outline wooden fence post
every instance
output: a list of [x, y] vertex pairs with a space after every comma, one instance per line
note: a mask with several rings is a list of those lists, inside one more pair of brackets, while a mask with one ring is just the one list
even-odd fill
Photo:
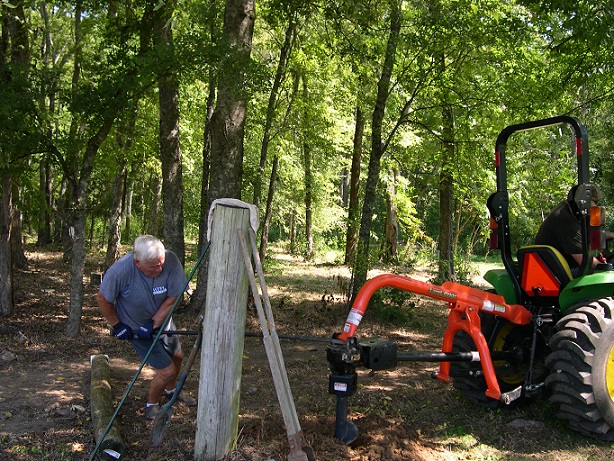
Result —
[[248, 293], [248, 279], [237, 235], [237, 229], [243, 230], [246, 236], [250, 222], [250, 206], [253, 212], [254, 206], [236, 200], [233, 207], [214, 203], [209, 213], [210, 249], [201, 356], [196, 436], [195, 441], [195, 461], [216, 461], [230, 453], [236, 443], [240, 397], [242, 361]]
[[[107, 355], [93, 355], [90, 357], [91, 367], [91, 392], [90, 397], [92, 422], [95, 440], [97, 443], [104, 433], [114, 412], [112, 395], [112, 391], [110, 383], [110, 367]], [[100, 445], [98, 452], [102, 459], [119, 459], [124, 453], [124, 446], [119, 429], [118, 421], [116, 419], [111, 426], [103, 441]]]

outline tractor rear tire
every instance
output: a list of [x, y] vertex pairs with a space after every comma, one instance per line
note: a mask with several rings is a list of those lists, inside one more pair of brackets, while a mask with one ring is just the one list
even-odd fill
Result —
[[559, 417], [568, 422], [570, 428], [589, 436], [603, 440], [614, 440], [614, 299], [610, 297], [587, 302], [572, 308], [556, 325], [556, 332], [548, 343], [552, 351], [546, 362], [551, 372], [546, 381], [552, 392], [550, 402], [557, 408]]

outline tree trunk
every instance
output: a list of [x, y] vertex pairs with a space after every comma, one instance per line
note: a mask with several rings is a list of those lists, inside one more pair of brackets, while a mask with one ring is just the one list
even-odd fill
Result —
[[[39, 226], [37, 233], [37, 245], [42, 246], [49, 245], [52, 241], [51, 225], [52, 203], [53, 198], [52, 185], [52, 174], [51, 165], [47, 157], [43, 157], [40, 162], [39, 180], [40, 192], [44, 205], [41, 212]], [[50, 69], [53, 61], [51, 29], [49, 18], [48, 6], [44, 1], [39, 7], [44, 23], [42, 46], [42, 60], [46, 69]], [[39, 105], [45, 108], [46, 112], [50, 114], [55, 113], [55, 106], [57, 83], [54, 82], [42, 88]], [[46, 126], [46, 135], [49, 140], [53, 139], [53, 126], [51, 123]]]
[[254, 0], [227, 0], [224, 16], [224, 47], [228, 47], [226, 57], [220, 64], [220, 74], [223, 78], [218, 79], [218, 93], [216, 107], [211, 120], [211, 163], [212, 167], [211, 171], [208, 208], [215, 199], [224, 197], [241, 199], [241, 193], [243, 169], [244, 137], [247, 97], [245, 85], [247, 68], [250, 59], [255, 13]]
[[[11, 7], [6, 15], [6, 25], [8, 29], [8, 34], [3, 36], [2, 42], [3, 50], [0, 65], [4, 66], [7, 52], [10, 48], [10, 67], [4, 77], [0, 79], [0, 83], [10, 84], [15, 94], [26, 99], [30, 97], [27, 90], [27, 83], [29, 79], [31, 62], [29, 35], [29, 25], [24, 8], [24, 1], [18, 0]], [[24, 152], [12, 151], [2, 152], [8, 155], [7, 163], [11, 166], [9, 174], [13, 175], [11, 185], [12, 189], [11, 200], [13, 208], [12, 213], [9, 213], [10, 221], [9, 239], [12, 263], [15, 268], [27, 268], [27, 260], [24, 253], [22, 239], [22, 219], [21, 210], [17, 208], [20, 192], [19, 188], [20, 182], [19, 175], [26, 163], [23, 159]], [[28, 130], [32, 128], [25, 126], [13, 126], [14, 131]], [[19, 141], [8, 149], [19, 150]]]
[[386, 104], [389, 94], [389, 88], [396, 57], [396, 52], [401, 26], [401, 16], [400, 5], [394, 3], [390, 18], [390, 31], [381, 74], [378, 84], [377, 96], [372, 118], [372, 144], [366, 183], [357, 251], [353, 271], [352, 301], [361, 286], [365, 283], [370, 264], [369, 257], [370, 232], [376, 198], [376, 192], [379, 181], [380, 162], [386, 148], [383, 142], [382, 130]]
[[0, 197], [2, 201], [0, 212], [0, 315], [9, 316], [13, 311], [13, 298], [12, 275], [11, 252], [10, 243], [12, 204], [12, 181], [8, 172], [2, 171], [2, 188]]
[[182, 162], [179, 138], [179, 86], [175, 71], [172, 29], [170, 20], [174, 12], [175, 2], [166, 2], [157, 10], [154, 21], [154, 44], [168, 65], [161, 66], [158, 78], [160, 123], [159, 128], [159, 140], [163, 179], [163, 194], [164, 238], [166, 247], [177, 255], [181, 263], [185, 261], [182, 166]]
[[28, 263], [23, 246], [23, 234], [22, 230], [23, 222], [23, 216], [17, 204], [19, 202], [20, 194], [20, 180], [17, 175], [13, 180], [12, 184], [13, 190], [12, 195], [13, 209], [11, 227], [10, 243], [11, 243], [12, 264], [15, 269], [27, 269]]
[[259, 252], [259, 257], [263, 264], [265, 263], [266, 251], [268, 243], [268, 235], [272, 214], [272, 207], [275, 190], [275, 185], [277, 178], [277, 174], [279, 162], [279, 157], [275, 154], [273, 161], [272, 169], [269, 184], [266, 206], [265, 217], [262, 225], [262, 229]]
[[58, 244], [63, 244], [63, 240], [66, 227], [65, 224], [66, 223], [67, 209], [69, 205], [67, 201], [67, 195], [68, 181], [65, 174], [62, 179], [58, 193], [58, 197], [56, 200], [55, 212], [53, 216], [54, 220], [52, 238], [53, 243]]
[[347, 265], [353, 265], [356, 253], [356, 247], [358, 238], [359, 224], [359, 194], [360, 172], [362, 153], [362, 145], [364, 134], [365, 119], [362, 110], [357, 105], [356, 112], [355, 129], [352, 156], [352, 163], [350, 177], [349, 199], [348, 206], [348, 223], [346, 237], [346, 243], [344, 263]]
[[439, 249], [438, 279], [441, 281], [449, 280], [453, 281], [456, 279], [454, 265], [453, 236], [453, 218], [454, 214], [453, 199], [453, 174], [455, 149], [453, 139], [453, 121], [452, 110], [448, 107], [444, 107], [442, 114], [443, 118], [443, 151], [439, 185], [439, 214], [440, 220], [438, 245]]
[[295, 255], [296, 251], [296, 212], [293, 207], [290, 212], [289, 223], [289, 227], [290, 253]]
[[119, 119], [115, 137], [118, 148], [117, 157], [117, 170], [114, 182], [112, 201], [110, 213], [109, 230], [106, 256], [103, 270], [106, 271], [120, 256], [122, 221], [131, 212], [125, 210], [131, 206], [127, 202], [127, 194], [128, 172], [127, 159], [129, 156], [129, 151], [133, 144], [133, 136], [137, 115], [137, 102], [135, 102], [133, 107], [123, 112], [123, 116]]
[[[209, 191], [211, 167], [211, 145], [212, 141], [211, 126], [211, 122], [215, 106], [217, 80], [215, 71], [212, 66], [209, 70], [208, 81], [208, 93], [206, 109], [206, 115], [203, 133], [203, 147], [202, 152], [203, 166], [201, 186], [201, 194], [199, 223], [198, 256], [204, 251], [207, 240], [209, 204]], [[199, 312], [204, 309], [206, 294], [206, 289], [208, 273], [208, 263], [209, 259], [204, 257], [197, 274], [196, 288], [193, 293], [190, 302], [190, 307], [193, 312]], [[215, 4], [215, 0], [209, 0], [209, 31], [212, 43], [219, 43], [216, 25]]]
[[205, 126], [203, 134], [203, 148], [202, 152], [203, 166], [201, 186], [201, 201], [199, 223], [199, 231], [198, 254], [202, 252], [206, 242], [208, 213], [207, 205], [208, 203], [210, 174], [211, 168], [211, 120], [214, 109], [216, 96], [215, 85], [215, 78], [212, 70], [209, 81], [209, 92], [207, 100], [207, 109], [205, 122]]
[[92, 249], [94, 236], [95, 220], [95, 214], [92, 209], [90, 213], [90, 222], [88, 244], [88, 248]]
[[149, 233], [153, 235], [157, 235], [160, 231], [160, 211], [162, 196], [162, 178], [156, 176], [152, 178], [152, 192], [153, 196], [151, 200], [151, 204], [149, 228]]
[[[4, 145], [0, 147], [0, 179], [1, 183], [0, 198], [2, 202], [0, 209], [0, 315], [8, 315], [12, 314], [14, 306], [13, 302], [12, 269], [14, 255], [20, 253], [16, 249], [13, 233], [14, 225], [20, 230], [13, 214], [16, 211], [13, 194], [18, 192], [16, 188], [19, 182], [15, 182], [20, 170], [17, 154], [22, 156], [23, 152], [16, 152], [19, 143], [10, 146]], [[0, 86], [9, 88], [11, 92], [24, 93], [29, 74], [30, 58], [28, 34], [28, 22], [25, 15], [22, 1], [16, 1], [9, 8], [3, 5], [1, 16], [2, 18], [0, 45]], [[28, 130], [31, 127], [19, 126], [10, 126], [17, 132]], [[3, 119], [4, 125], [12, 123]], [[21, 238], [20, 231], [16, 238]], [[21, 249], [21, 240], [18, 245]]]
[[[453, 187], [455, 163], [454, 125], [453, 112], [448, 102], [449, 97], [444, 85], [441, 95], [442, 113], [442, 156], [439, 183], [439, 232], [438, 247], [439, 251], [438, 274], [438, 280], [442, 282], [447, 280], [456, 281], [454, 264], [453, 231], [454, 214], [453, 197]], [[442, 75], [446, 72], [446, 57], [442, 54], [439, 58], [439, 69]]]
[[288, 63], [297, 25], [296, 14], [291, 12], [288, 19], [289, 23], [285, 35], [285, 39], [280, 51], [280, 55], [276, 72], [272, 87], [269, 96], [263, 132], [263, 137], [261, 145], [261, 150], [259, 168], [254, 183], [254, 195], [253, 202], [258, 208], [259, 206], [262, 186], [268, 153], [268, 149], [272, 134], [272, 128], [279, 90], [284, 76], [286, 74]]
[[[312, 210], [314, 181], [312, 167], [312, 152], [311, 147], [308, 141], [308, 112], [306, 108], [304, 112], [303, 129], [303, 155], [305, 198], [304, 196], [305, 210], [305, 228], [306, 250], [306, 260], [312, 260], [314, 256], [313, 227], [313, 208]], [[303, 75], [303, 86], [304, 106], [308, 107], [308, 94], [307, 79]]]
[[[134, 189], [134, 180], [127, 175], [126, 181], [126, 185], [124, 187], [124, 193], [125, 197], [124, 206], [122, 212], [123, 218], [125, 223], [124, 230], [124, 235], [130, 238], [131, 234], [131, 221], [132, 205]], [[120, 236], [120, 244], [121, 242], [121, 234]]]
[[119, 170], [116, 175], [114, 182], [113, 194], [109, 226], [109, 234], [107, 244], [107, 249], [104, 266], [104, 272], [118, 259], [120, 253], [121, 233], [121, 220], [124, 195], [124, 188], [127, 171], [126, 164], [119, 165]]
[[[224, 27], [221, 47], [226, 50], [225, 57], [219, 64], [218, 75], [223, 77], [217, 79], [218, 86], [216, 106], [210, 119], [211, 141], [209, 187], [207, 198], [207, 211], [213, 201], [219, 198], [241, 198], [244, 146], [244, 133], [247, 99], [245, 84], [250, 57], [255, 15], [255, 0], [226, 0], [224, 15]], [[204, 308], [203, 300], [206, 296], [208, 273], [208, 264], [204, 264], [199, 271], [194, 301], [200, 309]]]
[[74, 337], [79, 335], [83, 301], [83, 279], [85, 260], [85, 240], [87, 209], [87, 194], [95, 157], [101, 145], [108, 135], [114, 122], [114, 116], [105, 120], [95, 135], [89, 139], [84, 153], [79, 180], [75, 186], [73, 194], [73, 211], [71, 215], [71, 254], [70, 277], [70, 305], [68, 317], [65, 329], [65, 336]]
[[41, 161], [39, 174], [40, 184], [40, 191], [44, 201], [40, 218], [40, 226], [37, 233], [37, 245], [44, 246], [51, 243], [51, 225], [52, 193], [51, 167], [48, 161], [45, 159]]
[[[204, 251], [207, 240], [208, 222], [208, 212], [207, 208], [209, 192], [211, 145], [211, 119], [213, 112], [215, 100], [215, 89], [214, 84], [213, 71], [211, 71], [209, 85], [209, 93], [207, 105], [207, 113], [203, 137], [204, 141], [203, 146], [203, 165], [201, 191], [201, 199], [199, 225], [199, 236], [197, 248], [198, 256]], [[197, 274], [196, 288], [193, 293], [190, 302], [190, 308], [195, 312], [200, 312], [205, 303], [208, 266], [208, 258], [203, 258]]]
[[398, 262], [398, 236], [399, 228], [398, 224], [395, 200], [396, 190], [396, 178], [397, 174], [394, 170], [393, 178], [387, 186], [386, 199], [386, 210], [385, 233], [385, 246], [382, 257], [386, 263], [394, 263]]

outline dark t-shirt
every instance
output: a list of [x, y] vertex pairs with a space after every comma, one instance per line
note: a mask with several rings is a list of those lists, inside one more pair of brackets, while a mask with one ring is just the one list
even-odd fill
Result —
[[570, 256], [573, 254], [582, 254], [583, 250], [580, 224], [574, 215], [570, 205], [566, 200], [557, 205], [542, 223], [535, 239], [535, 244], [542, 245], [548, 245], [557, 249], [565, 258], [573, 272], [573, 270], [579, 267], [578, 263]]

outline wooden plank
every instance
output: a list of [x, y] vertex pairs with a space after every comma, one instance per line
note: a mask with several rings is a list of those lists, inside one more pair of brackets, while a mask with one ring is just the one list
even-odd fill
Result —
[[235, 444], [238, 430], [238, 421], [240, 397], [242, 361], [248, 293], [248, 280], [237, 237], [238, 228], [247, 235], [250, 219], [249, 209], [217, 205], [211, 219], [210, 256], [208, 270], [207, 289], [203, 327], [204, 329], [201, 357], [197, 419], [197, 430], [195, 440], [195, 460], [200, 461], [213, 461], [221, 459], [230, 453]]
[[263, 334], [265, 348], [284, 421], [290, 445], [290, 454], [287, 460], [298, 461], [309, 461], [307, 453], [302, 450], [305, 443], [296, 411], [279, 341], [276, 330], [273, 316], [256, 245], [254, 232], [250, 229], [250, 240], [253, 251], [253, 255], [259, 277], [260, 284], [267, 308], [266, 313], [263, 307], [246, 243], [243, 234], [239, 232], [238, 237], [241, 247], [247, 272]]

